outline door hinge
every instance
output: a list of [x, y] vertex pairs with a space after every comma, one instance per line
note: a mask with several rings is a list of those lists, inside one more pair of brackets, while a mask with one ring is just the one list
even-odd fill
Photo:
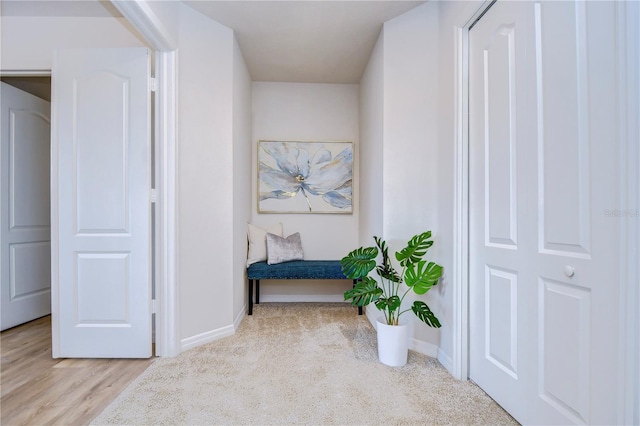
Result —
[[152, 299], [151, 310], [151, 312], [152, 314], [157, 313], [157, 308], [156, 299]]
[[157, 80], [155, 77], [151, 77], [150, 80], [150, 90], [153, 92], [155, 92], [157, 88]]
[[150, 191], [150, 202], [152, 203], [156, 203], [157, 201], [157, 193], [156, 189], [153, 189], [153, 187]]

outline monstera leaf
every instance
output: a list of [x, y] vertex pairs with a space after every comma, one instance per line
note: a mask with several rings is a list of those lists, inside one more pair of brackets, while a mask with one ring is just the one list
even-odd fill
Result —
[[343, 274], [348, 278], [353, 279], [359, 279], [368, 275], [369, 272], [373, 270], [376, 266], [375, 260], [378, 254], [378, 249], [375, 247], [360, 247], [341, 259], [341, 265]]
[[374, 240], [377, 246], [382, 254], [382, 262], [376, 269], [379, 276], [385, 279], [387, 279], [395, 283], [401, 283], [401, 278], [397, 272], [393, 267], [391, 263], [390, 258], [388, 254], [388, 248], [385, 241], [380, 238], [381, 237], [374, 236]]
[[414, 301], [412, 306], [412, 310], [417, 317], [426, 324], [432, 327], [436, 328], [440, 328], [441, 326], [440, 322], [430, 309], [424, 302], [420, 301]]
[[377, 282], [372, 277], [364, 277], [356, 284], [353, 289], [347, 290], [344, 294], [344, 301], [351, 299], [351, 304], [359, 306], [365, 306], [372, 302], [377, 301], [383, 292], [378, 286]]
[[381, 311], [385, 310], [391, 313], [399, 309], [401, 304], [401, 299], [395, 295], [388, 298], [379, 298], [375, 303], [376, 307]]
[[405, 273], [405, 283], [408, 287], [412, 287], [415, 293], [420, 295], [424, 294], [433, 286], [437, 284], [439, 278], [442, 276], [443, 268], [439, 265], [433, 262], [428, 263], [423, 260], [415, 264], [411, 264], [407, 269]]
[[[383, 312], [388, 325], [397, 325], [402, 314], [411, 310], [423, 322], [432, 327], [441, 328], [439, 320], [425, 303], [421, 301], [415, 301], [410, 309], [402, 310], [402, 303], [406, 295], [411, 291], [417, 295], [423, 295], [436, 285], [443, 273], [443, 267], [437, 264], [423, 259], [433, 243], [431, 239], [432, 231], [426, 231], [411, 238], [404, 249], [394, 254], [403, 271], [398, 274], [389, 255], [389, 249], [384, 239], [374, 236], [376, 247], [361, 247], [351, 252], [341, 260], [342, 271], [346, 277], [359, 281], [352, 288], [344, 293], [345, 300], [350, 300], [353, 305], [362, 306], [374, 303], [377, 309]], [[368, 275], [375, 269], [379, 277], [375, 279]], [[376, 266], [376, 260], [381, 253], [381, 259]]]
[[411, 264], [419, 262], [426, 253], [429, 248], [433, 245], [433, 241], [428, 239], [431, 238], [431, 231], [428, 231], [421, 234], [414, 236], [408, 243], [407, 247], [396, 253], [396, 259], [400, 262], [401, 266], [406, 267]]

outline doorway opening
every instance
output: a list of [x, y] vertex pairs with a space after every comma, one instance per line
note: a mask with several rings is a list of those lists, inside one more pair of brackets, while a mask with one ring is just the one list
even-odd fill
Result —
[[[19, 75], [0, 75], [3, 86], [3, 104], [11, 110], [11, 125], [3, 125], [2, 185], [3, 215], [9, 222], [3, 224], [3, 232], [0, 241], [2, 248], [2, 299], [3, 313], [2, 330], [13, 328], [51, 314], [51, 160], [51, 77], [50, 73], [37, 75], [27, 72]], [[157, 264], [156, 259], [157, 246], [156, 229], [157, 214], [154, 203], [150, 209], [150, 277], [152, 299], [156, 294], [155, 280]], [[150, 132], [150, 179], [152, 188], [156, 186], [154, 108], [150, 108], [151, 113]], [[4, 99], [10, 94], [25, 98], [42, 109], [32, 115], [30, 103], [24, 107]], [[38, 232], [30, 241], [17, 241], [8, 234], [13, 228], [20, 234]], [[156, 355], [155, 347], [156, 313], [151, 313], [152, 356]], [[18, 318], [5, 319], [12, 309], [5, 308], [15, 301], [19, 301], [19, 306], [12, 310], [18, 312]], [[41, 122], [46, 138], [41, 134], [39, 140], [34, 140], [32, 130]], [[150, 105], [154, 106], [155, 96], [153, 90], [150, 95]], [[29, 223], [24, 221], [34, 215], [36, 220]], [[36, 125], [27, 119], [35, 115]], [[23, 121], [26, 131], [17, 128]], [[20, 115], [23, 110], [27, 121]]]
[[0, 234], [2, 310], [1, 329], [5, 330], [50, 314], [51, 310], [51, 280], [50, 171], [50, 153], [51, 77], [47, 75], [37, 76], [1, 76], [2, 118], [1, 150], [2, 171], [0, 182], [2, 205], [2, 221]]

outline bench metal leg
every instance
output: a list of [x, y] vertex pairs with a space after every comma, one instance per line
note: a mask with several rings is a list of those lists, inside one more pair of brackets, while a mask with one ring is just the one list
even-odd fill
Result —
[[[258, 279], [252, 280], [254, 279], [248, 279], [248, 315], [253, 315], [254, 293], [254, 280], [255, 282], [255, 303], [256, 305], [260, 303], [260, 280]], [[358, 305], [358, 315], [363, 315], [363, 307]], [[353, 279], [354, 288], [358, 281], [357, 279]]]
[[248, 283], [248, 315], [252, 315], [253, 307], [253, 280], [249, 278]]

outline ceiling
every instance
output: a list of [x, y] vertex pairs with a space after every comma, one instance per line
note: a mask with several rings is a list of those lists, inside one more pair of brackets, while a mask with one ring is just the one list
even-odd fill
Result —
[[113, 16], [120, 17], [122, 16], [109, 0], [66, 0], [62, 1], [56, 0], [1, 0], [0, 5], [0, 11], [3, 16], [50, 16], [89, 17], [104, 17]]
[[256, 81], [311, 82], [322, 83], [359, 83], [384, 22], [425, 2], [422, 1], [219, 1], [185, 0], [186, 4], [226, 26], [234, 30], [252, 79]]
[[[183, 0], [184, 3], [234, 31], [253, 81], [301, 82], [310, 83], [359, 83], [384, 22], [402, 14], [426, 1], [380, 0], [367, 1], [359, 0], [329, 0], [275, 1], [261, 0], [255, 1]], [[1, 0], [2, 15], [27, 16], [121, 16], [112, 4], [105, 0], [69, 0], [63, 1]]]

